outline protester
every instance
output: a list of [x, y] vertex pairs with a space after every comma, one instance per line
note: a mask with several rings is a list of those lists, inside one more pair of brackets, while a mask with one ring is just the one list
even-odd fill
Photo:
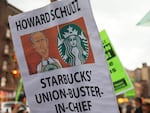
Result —
[[135, 104], [136, 108], [134, 113], [143, 113], [142, 106], [142, 99], [140, 97], [136, 97], [135, 100]]
[[23, 105], [19, 103], [17, 104], [15, 104], [12, 109], [12, 113], [27, 113], [25, 107], [21, 106]]
[[146, 103], [142, 104], [142, 107], [143, 113], [150, 113], [150, 103]]
[[119, 105], [118, 105], [120, 113], [122, 113], [122, 107]]
[[132, 102], [130, 100], [127, 104], [126, 109], [126, 113], [132, 113], [133, 109]]
[[19, 96], [19, 97], [18, 101], [24, 103], [22, 104], [26, 105], [26, 97], [25, 93], [21, 93]]

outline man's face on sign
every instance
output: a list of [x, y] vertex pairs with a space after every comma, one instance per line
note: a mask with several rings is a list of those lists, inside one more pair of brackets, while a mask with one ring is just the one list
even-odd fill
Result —
[[49, 56], [48, 42], [46, 37], [45, 37], [44, 33], [40, 32], [37, 32], [33, 34], [31, 38], [33, 39], [31, 39], [33, 44], [33, 49], [34, 47], [35, 51], [41, 55], [43, 59], [47, 59]]

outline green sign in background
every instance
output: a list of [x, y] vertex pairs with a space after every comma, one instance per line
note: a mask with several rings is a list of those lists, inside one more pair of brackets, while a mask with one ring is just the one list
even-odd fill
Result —
[[127, 92], [129, 90], [133, 89], [133, 87], [132, 83], [123, 66], [122, 65], [122, 64], [114, 49], [112, 44], [111, 43], [107, 34], [105, 30], [102, 30], [100, 33], [100, 38], [102, 42], [105, 54], [105, 55], [107, 62], [109, 68], [112, 81], [114, 86], [115, 94], [117, 95]]
[[[135, 91], [135, 89], [132, 89], [130, 90], [125, 93], [125, 97], [131, 98], [136, 96]], [[134, 81], [135, 80], [131, 79], [132, 83], [134, 83]]]

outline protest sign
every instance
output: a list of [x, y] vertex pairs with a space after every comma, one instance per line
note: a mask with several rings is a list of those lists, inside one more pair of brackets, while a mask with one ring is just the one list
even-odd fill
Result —
[[116, 95], [117, 95], [127, 92], [129, 90], [133, 89], [133, 85], [127, 73], [126, 72], [126, 71], [122, 65], [122, 64], [114, 49], [114, 48], [105, 30], [102, 30], [100, 33], [100, 38], [102, 42], [105, 52], [107, 63], [110, 71], [111, 77], [114, 87]]
[[42, 8], [37, 9], [32, 11], [23, 13], [9, 18], [9, 21], [16, 53], [20, 69], [25, 91], [30, 108], [32, 113], [71, 113], [75, 112], [82, 113], [119, 113], [118, 106], [114, 92], [113, 86], [110, 78], [105, 56], [101, 42], [99, 39], [99, 33], [97, 28], [93, 17], [89, 0], [65, 0], [61, 1], [54, 2]]
[[145, 15], [136, 25], [141, 26], [150, 26], [150, 11], [148, 11]]
[[[124, 96], [130, 98], [136, 97], [136, 93], [135, 88], [134, 88], [130, 90], [126, 92], [125, 92]], [[134, 79], [131, 79], [132, 84], [134, 84]]]

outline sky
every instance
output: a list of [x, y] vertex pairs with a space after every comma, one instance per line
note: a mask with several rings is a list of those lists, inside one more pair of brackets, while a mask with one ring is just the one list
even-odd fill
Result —
[[[99, 31], [101, 31], [105, 29], [116, 52], [122, 64], [126, 69], [133, 70], [137, 68], [141, 68], [143, 63], [147, 63], [148, 66], [150, 66], [150, 51], [149, 53], [150, 47], [150, 26], [147, 27], [143, 26], [138, 26], [136, 25], [146, 14], [150, 9], [150, 0], [90, 0], [92, 8], [94, 18]], [[50, 3], [50, 0], [7, 0], [8, 2], [18, 8], [25, 12], [28, 11], [42, 7]]]

